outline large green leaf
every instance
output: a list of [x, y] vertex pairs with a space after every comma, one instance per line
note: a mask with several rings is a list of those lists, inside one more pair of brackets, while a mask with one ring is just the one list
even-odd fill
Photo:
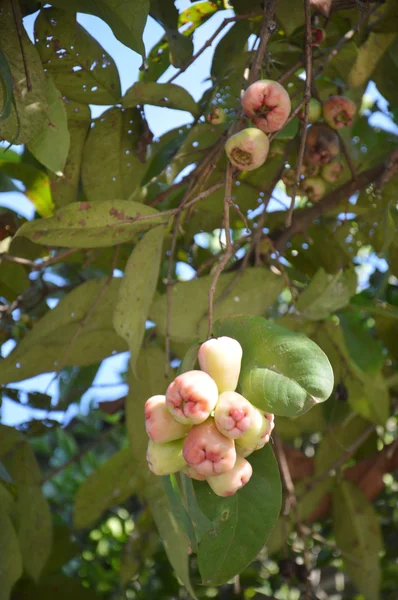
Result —
[[187, 537], [172, 513], [166, 493], [162, 484], [162, 479], [152, 474], [147, 467], [146, 458], [146, 452], [148, 441], [144, 423], [144, 408], [145, 402], [150, 396], [164, 393], [169, 383], [175, 375], [171, 369], [168, 377], [164, 377], [165, 353], [159, 346], [153, 345], [147, 348], [143, 348], [137, 362], [137, 378], [130, 374], [129, 381], [129, 392], [126, 405], [126, 414], [129, 439], [135, 465], [141, 480], [141, 488], [156, 524], [168, 557], [172, 566], [192, 596], [196, 598], [189, 579], [188, 557], [189, 545]]
[[32, 203], [41, 217], [48, 217], [53, 214], [54, 208], [51, 195], [50, 182], [47, 174], [43, 171], [29, 164], [12, 162], [0, 161], [0, 170], [5, 173], [10, 177], [21, 181], [24, 185], [25, 189], [24, 193]]
[[7, 119], [11, 111], [13, 96], [13, 82], [11, 70], [7, 60], [4, 54], [0, 50], [0, 82], [2, 89], [2, 105], [0, 108], [0, 120], [4, 120]]
[[[19, 37], [13, 13], [11, 0], [1, 0], [2, 15], [0, 21], [0, 50], [9, 64], [14, 84], [14, 103], [7, 119], [0, 121], [0, 138], [19, 143], [27, 143], [38, 134], [45, 122], [48, 108], [45, 76], [37, 50], [30, 40], [24, 28], [21, 26], [21, 41]], [[3, 89], [0, 86], [0, 106], [3, 106], [5, 99]], [[25, 65], [29, 74], [30, 84], [26, 80]], [[21, 52], [21, 43], [23, 47], [23, 56]]]
[[122, 43], [140, 54], [145, 55], [145, 50], [142, 39], [142, 35], [146, 22], [149, 9], [149, 0], [130, 0], [127, 2], [121, 2], [118, 0], [67, 0], [55, 0], [51, 3], [60, 8], [74, 12], [81, 12], [91, 14], [100, 18], [108, 24], [114, 34]]
[[36, 323], [34, 327], [7, 357], [0, 362], [0, 384], [26, 379], [41, 373], [54, 371], [58, 368], [73, 365], [85, 366], [99, 361], [113, 354], [127, 349], [124, 341], [117, 335], [112, 326], [112, 316], [121, 280], [115, 279], [106, 285], [106, 278], [86, 282], [80, 285], [61, 300], [57, 306]]
[[[236, 277], [236, 273], [222, 274], [219, 279], [215, 296], [214, 311], [215, 318], [245, 312], [255, 315], [262, 315], [277, 299], [285, 284], [282, 277], [276, 275], [262, 268], [253, 268], [245, 270], [242, 276], [232, 285]], [[170, 336], [173, 341], [190, 343], [196, 338], [205, 339], [207, 330], [208, 295], [213, 276], [209, 275], [191, 281], [179, 283], [173, 286], [170, 321]], [[166, 329], [167, 303], [166, 295], [161, 295], [155, 301], [150, 312], [150, 318], [156, 322], [159, 332], [164, 336]], [[224, 297], [225, 291], [231, 285], [229, 294]]]
[[184, 67], [188, 62], [192, 56], [193, 52], [193, 43], [192, 39], [180, 33], [178, 29], [179, 21], [179, 14], [177, 9], [174, 4], [174, 0], [151, 0], [151, 10], [150, 14], [154, 18], [164, 27], [168, 41], [170, 53], [170, 61], [173, 66], [177, 68]]
[[119, 100], [121, 95], [118, 71], [112, 58], [102, 47], [81, 25], [76, 22], [76, 15], [53, 7], [42, 9], [35, 22], [35, 37], [38, 41], [36, 46], [44, 66], [52, 76], [55, 84], [62, 94], [71, 100], [85, 104], [113, 104]]
[[[38, 579], [50, 554], [52, 539], [52, 520], [48, 503], [41, 490], [41, 473], [35, 456], [31, 447], [27, 442], [20, 439], [3, 457], [3, 461], [17, 488], [16, 510], [18, 519], [17, 532], [21, 550], [23, 564], [26, 571], [34, 580]], [[5, 433], [3, 428], [1, 433]]]
[[169, 83], [143, 82], [142, 81], [133, 84], [127, 91], [122, 100], [123, 107], [127, 108], [147, 104], [181, 110], [189, 112], [198, 117], [199, 108], [192, 97], [187, 90], [175, 84]]
[[281, 486], [278, 466], [270, 446], [266, 445], [263, 449], [252, 454], [248, 459], [253, 468], [253, 474], [249, 482], [232, 497], [220, 498], [213, 493], [206, 482], [195, 482], [196, 495], [200, 506], [207, 517], [213, 522], [213, 526], [202, 538], [199, 544], [198, 557], [199, 570], [205, 585], [220, 585], [226, 583], [235, 575], [239, 573], [254, 559], [265, 543], [277, 521], [281, 506]]
[[315, 274], [308, 286], [300, 296], [297, 302], [296, 307], [303, 317], [312, 320], [321, 320], [327, 318], [329, 315], [348, 304], [350, 299], [356, 293], [357, 277], [354, 269], [349, 269], [345, 271], [340, 271], [335, 274], [327, 274], [322, 267]]
[[89, 133], [83, 150], [82, 177], [83, 186], [86, 197], [89, 202], [96, 202], [116, 198], [127, 199], [139, 185], [146, 168], [145, 162], [146, 154], [146, 144], [150, 139], [146, 127], [146, 123], [137, 109], [131, 109], [111, 108], [94, 121]]
[[291, 331], [262, 318], [245, 315], [221, 319], [214, 324], [213, 331], [214, 336], [228, 336], [238, 340], [243, 349], [243, 358], [238, 388], [245, 397], [256, 406], [278, 416], [297, 416], [306, 412], [317, 403], [327, 400], [333, 389], [334, 380], [333, 371], [327, 356], [314, 342], [301, 333]]
[[14, 301], [18, 295], [26, 289], [29, 285], [29, 279], [27, 271], [22, 265], [10, 262], [0, 259], [0, 295], [5, 297], [9, 301]]
[[129, 448], [124, 448], [112, 456], [87, 478], [79, 488], [75, 499], [74, 512], [74, 524], [76, 528], [86, 528], [95, 523], [102, 515], [104, 511], [113, 506], [124, 503], [136, 490], [137, 486], [137, 479], [136, 468]]
[[113, 317], [114, 330], [128, 343], [131, 354], [130, 363], [134, 372], [145, 331], [145, 325], [156, 288], [159, 274], [160, 262], [162, 254], [164, 227], [160, 226], [148, 232], [134, 249], [126, 265], [124, 277], [122, 281]]
[[378, 63], [390, 45], [392, 44], [396, 37], [397, 33], [384, 33], [382, 34], [370, 33], [365, 42], [360, 46], [357, 58], [351, 70], [348, 74], [348, 84], [353, 87], [358, 87], [366, 83], [376, 68]]
[[65, 101], [66, 110], [68, 121], [68, 128], [70, 139], [69, 153], [63, 171], [63, 176], [58, 176], [50, 174], [52, 196], [54, 203], [58, 208], [77, 201], [79, 192], [81, 161], [82, 161], [83, 149], [91, 120], [91, 112], [89, 106], [71, 101]]
[[336, 488], [333, 494], [333, 527], [337, 544], [343, 553], [345, 570], [366, 600], [377, 600], [380, 596], [380, 588], [381, 576], [379, 558], [379, 553], [382, 549], [382, 539], [379, 518], [374, 508], [360, 489], [350, 482], [344, 480]]
[[51, 78], [47, 77], [46, 81], [47, 87], [47, 95], [49, 107], [47, 122], [43, 124], [43, 128], [28, 144], [28, 149], [35, 157], [40, 162], [50, 170], [59, 175], [64, 169], [68, 154], [70, 145], [70, 135], [68, 129], [67, 115], [61, 94], [55, 86]]
[[287, 36], [290, 36], [296, 29], [304, 24], [305, 20], [305, 12], [303, 3], [297, 2], [292, 3], [290, 0], [279, 0], [277, 4], [276, 16], [283, 28]]
[[85, 588], [80, 580], [70, 578], [60, 574], [51, 574], [46, 577], [43, 577], [37, 585], [28, 580], [24, 580], [18, 583], [16, 590], [16, 596], [28, 600], [60, 600], [71, 600], [71, 598], [78, 600], [99, 600], [100, 597], [94, 589]]
[[11, 591], [14, 584], [22, 575], [22, 560], [20, 547], [17, 534], [8, 512], [8, 502], [10, 498], [7, 499], [8, 492], [0, 486], [0, 582], [0, 600], [9, 600]]
[[87, 202], [81, 202], [72, 203], [57, 211], [54, 217], [27, 222], [19, 229], [16, 235], [26, 237], [37, 243], [42, 245], [77, 248], [89, 248], [113, 246], [132, 240], [139, 231], [144, 231], [159, 224], [167, 222], [169, 215], [164, 215], [152, 208], [135, 202], [123, 200], [110, 200], [91, 204]]
[[235, 22], [216, 47], [211, 68], [211, 76], [216, 80], [220, 81], [232, 73], [241, 72], [239, 68], [241, 59], [246, 60], [245, 54], [245, 50], [247, 46], [247, 41], [250, 35], [251, 31], [248, 21], [244, 20]]

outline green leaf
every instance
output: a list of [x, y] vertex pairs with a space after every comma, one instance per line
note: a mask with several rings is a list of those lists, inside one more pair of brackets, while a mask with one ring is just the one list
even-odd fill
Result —
[[123, 2], [116, 0], [69, 0], [66, 4], [64, 0], [54, 0], [52, 4], [62, 9], [74, 12], [81, 12], [91, 14], [100, 18], [108, 24], [116, 38], [125, 45], [141, 55], [145, 56], [145, 50], [142, 37], [148, 14], [149, 8], [149, 0], [131, 0]]
[[250, 24], [245, 20], [235, 22], [218, 44], [215, 51], [211, 68], [211, 77], [215, 80], [220, 81], [233, 72], [238, 73], [237, 64], [242, 58], [246, 61], [245, 54], [247, 46], [247, 41], [251, 32]]
[[305, 21], [305, 13], [303, 4], [299, 2], [291, 2], [291, 0], [279, 0], [277, 4], [276, 16], [284, 30], [287, 37], [291, 35], [295, 30], [303, 25]]
[[113, 246], [132, 240], [136, 234], [168, 221], [169, 216], [161, 213], [150, 207], [135, 202], [123, 200], [110, 200], [95, 203], [81, 202], [72, 203], [57, 211], [54, 217], [27, 222], [17, 232], [16, 236], [24, 236], [41, 245], [77, 248], [91, 248]]
[[382, 13], [381, 17], [377, 18], [371, 26], [372, 31], [379, 33], [383, 33], [398, 32], [398, 6], [395, 0], [388, 0], [382, 8]]
[[21, 181], [25, 187], [24, 193], [34, 206], [39, 215], [43, 217], [50, 217], [54, 211], [54, 206], [52, 201], [49, 178], [45, 172], [25, 163], [20, 163], [0, 161], [0, 169], [10, 177]]
[[57, 176], [50, 173], [52, 196], [54, 203], [57, 207], [62, 207], [78, 200], [81, 171], [81, 164], [84, 145], [91, 121], [91, 112], [88, 106], [71, 101], [67, 101], [65, 104], [68, 121], [68, 128], [70, 139], [70, 144], [67, 159], [63, 171], [63, 176]]
[[42, 129], [27, 145], [28, 149], [40, 163], [58, 175], [62, 174], [68, 155], [70, 144], [70, 137], [68, 129], [67, 115], [61, 94], [55, 86], [51, 78], [47, 77], [46, 81], [47, 87], [47, 94], [49, 109], [47, 120]]
[[149, 311], [157, 285], [162, 254], [164, 227], [160, 226], [149, 231], [135, 247], [126, 265], [124, 277], [122, 281], [113, 317], [113, 322], [115, 330], [129, 345], [131, 356], [130, 361], [131, 367], [134, 373], [145, 330], [145, 326]]
[[82, 178], [83, 186], [86, 197], [89, 202], [97, 202], [115, 198], [128, 199], [139, 185], [146, 169], [145, 161], [147, 144], [151, 139], [146, 123], [137, 109], [131, 109], [111, 108], [94, 121], [84, 145], [82, 168]]
[[200, 507], [213, 524], [212, 529], [205, 533], [199, 544], [198, 559], [199, 568], [204, 585], [222, 585], [239, 573], [257, 556], [277, 522], [281, 506], [281, 486], [278, 466], [270, 446], [266, 445], [263, 449], [252, 454], [248, 459], [253, 468], [253, 474], [249, 482], [232, 497], [220, 498], [213, 493], [206, 482], [195, 482], [195, 490]]
[[[233, 286], [236, 277], [235, 273], [222, 274], [219, 279], [214, 301], [214, 318], [246, 312], [250, 312], [254, 315], [262, 315], [277, 299], [285, 285], [283, 278], [272, 273], [262, 268], [251, 268], [246, 270]], [[172, 287], [172, 297], [170, 321], [170, 335], [172, 340], [189, 343], [196, 338], [205, 339], [207, 330], [208, 295], [212, 280], [212, 274], [191, 281], [178, 283]], [[166, 295], [162, 295], [157, 298], [151, 308], [150, 317], [157, 325], [159, 333], [164, 336], [166, 329], [167, 304]], [[224, 298], [225, 290], [231, 286], [229, 294]]]
[[180, 480], [185, 504], [193, 525], [197, 542], [199, 543], [202, 538], [212, 527], [212, 522], [202, 511], [198, 503], [192, 480], [182, 472], [180, 472]]
[[170, 65], [169, 46], [168, 41], [166, 36], [163, 36], [158, 43], [153, 46], [146, 60], [147, 65], [146, 69], [141, 71], [139, 77], [139, 81], [148, 82], [153, 82], [160, 78], [163, 73], [167, 70]]
[[14, 301], [18, 295], [28, 287], [30, 283], [26, 269], [22, 265], [10, 262], [0, 259], [0, 295], [5, 297], [9, 301]]
[[174, 4], [174, 0], [151, 0], [151, 16], [157, 20], [165, 29], [168, 41], [170, 53], [170, 61], [173, 66], [177, 68], [184, 67], [188, 62], [192, 56], [193, 52], [193, 42], [191, 38], [187, 37], [179, 32], [178, 27], [179, 14], [177, 9]]
[[189, 543], [184, 533], [172, 513], [167, 496], [164, 490], [161, 479], [150, 472], [146, 462], [146, 452], [148, 441], [143, 418], [145, 401], [152, 395], [164, 393], [169, 383], [175, 376], [171, 369], [168, 377], [164, 377], [165, 352], [157, 346], [153, 345], [142, 349], [137, 362], [137, 378], [130, 374], [129, 381], [129, 392], [126, 405], [126, 419], [130, 445], [135, 461], [136, 468], [142, 481], [141, 488], [150, 509], [171, 564], [177, 575], [183, 582], [190, 594], [196, 598], [189, 579], [188, 557]]
[[182, 500], [182, 496], [179, 488], [177, 480], [175, 475], [171, 475], [162, 477], [163, 484], [169, 503], [170, 508], [176, 521], [181, 529], [189, 540], [191, 548], [194, 552], [197, 552], [197, 547], [195, 531], [191, 518], [184, 505]]
[[195, 116], [199, 116], [199, 108], [190, 94], [183, 88], [175, 84], [171, 83], [141, 82], [137, 82], [127, 90], [125, 95], [122, 100], [123, 107], [127, 108], [147, 104], [181, 110], [189, 112]]
[[100, 598], [94, 589], [90, 589], [83, 587], [81, 581], [76, 579], [57, 574], [52, 574], [40, 580], [39, 585], [34, 585], [32, 581], [24, 580], [18, 583], [16, 590], [17, 597], [23, 598], [27, 600], [58, 600], [71, 600], [71, 598], [78, 600], [98, 600]]
[[35, 22], [35, 32], [36, 46], [44, 66], [52, 77], [56, 86], [60, 90], [61, 94], [71, 100], [85, 104], [108, 105], [119, 101], [121, 93], [119, 77], [117, 68], [112, 58], [102, 47], [81, 25], [76, 22], [76, 15], [52, 7], [42, 9]]
[[77, 529], [86, 528], [92, 525], [102, 516], [105, 511], [113, 506], [124, 503], [137, 490], [137, 483], [136, 466], [134, 463], [130, 448], [124, 448], [112, 456], [107, 460], [85, 480], [79, 488], [76, 495], [74, 507], [74, 525]]
[[7, 510], [7, 504], [5, 503], [2, 490], [0, 486], [0, 578], [0, 600], [9, 600], [12, 589], [15, 583], [22, 575], [22, 560], [20, 547], [17, 535]]
[[83, 366], [95, 363], [115, 353], [127, 350], [125, 342], [117, 335], [112, 326], [112, 317], [121, 280], [115, 278], [109, 285], [106, 278], [85, 282], [65, 296], [54, 309], [50, 310], [20, 342], [16, 347], [0, 364], [0, 384], [26, 379], [41, 373], [53, 371], [60, 367], [73, 366]]
[[350, 299], [356, 292], [357, 278], [354, 268], [332, 274], [326, 273], [323, 268], [319, 268], [309, 285], [300, 296], [297, 302], [296, 307], [303, 317], [312, 320], [321, 320], [326, 318], [331, 314], [349, 303]]
[[334, 383], [333, 371], [327, 356], [314, 342], [301, 333], [294, 332], [274, 324], [261, 317], [254, 317], [247, 315], [238, 316], [221, 319], [214, 324], [213, 331], [214, 336], [228, 336], [238, 340], [243, 349], [243, 358], [238, 388], [244, 397], [260, 408], [278, 416], [297, 416], [306, 412], [317, 403], [326, 401], [332, 392]]
[[370, 33], [365, 42], [360, 46], [357, 58], [352, 68], [348, 74], [348, 83], [350, 87], [358, 87], [366, 83], [376, 68], [378, 63], [385, 53], [396, 37], [396, 33], [390, 33], [380, 34]]
[[344, 480], [335, 489], [332, 500], [333, 512], [333, 526], [337, 544], [342, 551], [345, 569], [347, 573], [366, 600], [377, 600], [380, 596], [380, 587], [381, 577], [379, 557], [379, 553], [382, 549], [382, 539], [379, 518], [374, 508], [360, 489], [350, 482]]
[[17, 487], [17, 499], [16, 506], [18, 518], [17, 532], [20, 545], [24, 568], [31, 578], [37, 581], [46, 563], [50, 553], [52, 541], [52, 520], [48, 503], [41, 490], [41, 473], [35, 456], [32, 449], [28, 443], [24, 441], [16, 444], [4, 458], [4, 463]]
[[11, 70], [7, 60], [4, 54], [0, 50], [0, 81], [2, 89], [2, 99], [3, 105], [0, 111], [0, 120], [6, 120], [10, 114], [12, 105], [13, 97], [13, 83]]

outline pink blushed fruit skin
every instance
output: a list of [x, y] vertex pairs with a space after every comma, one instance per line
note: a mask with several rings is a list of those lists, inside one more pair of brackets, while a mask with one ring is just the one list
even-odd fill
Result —
[[269, 141], [267, 136], [261, 130], [254, 128], [247, 128], [229, 137], [225, 145], [225, 150], [229, 160], [237, 169], [249, 171], [256, 169], [264, 163], [267, 157], [269, 149]]
[[188, 433], [190, 426], [177, 422], [170, 413], [166, 406], [166, 400], [164, 395], [157, 395], [148, 399], [145, 404], [145, 424], [147, 433], [151, 440], [157, 443], [164, 443], [182, 438]]
[[330, 96], [324, 103], [322, 109], [324, 119], [333, 129], [341, 129], [352, 124], [354, 115], [355, 115], [357, 109], [355, 103], [348, 98], [341, 96]]
[[216, 383], [208, 374], [198, 370], [192, 370], [184, 373], [178, 376], [169, 386], [166, 392], [166, 406], [173, 417], [179, 422], [185, 424], [200, 424], [206, 420], [215, 407], [218, 399], [218, 389]]
[[198, 359], [201, 370], [210, 375], [217, 385], [219, 394], [225, 391], [234, 391], [237, 386], [240, 373], [241, 363], [243, 353], [242, 348], [238, 341], [229, 337], [223, 336], [223, 337], [211, 339], [203, 343], [200, 347], [198, 354]]
[[240, 437], [252, 426], [254, 417], [254, 409], [251, 403], [237, 392], [224, 392], [220, 395], [215, 409], [214, 418], [217, 428], [223, 435], [232, 439], [236, 439]]
[[308, 128], [304, 156], [304, 163], [307, 165], [318, 165], [318, 166], [327, 164], [339, 154], [340, 150], [340, 141], [336, 132], [328, 126], [322, 123], [317, 123]]
[[195, 469], [187, 465], [188, 466], [185, 466], [182, 472], [190, 478], [195, 480], [202, 481], [206, 480], [206, 477], [197, 472]]
[[242, 98], [242, 107], [247, 117], [249, 117], [258, 128], [267, 133], [278, 131], [284, 126], [290, 113], [291, 108], [291, 104], [289, 96], [284, 87], [275, 81], [267, 80], [259, 80], [248, 87]]
[[233, 440], [222, 435], [218, 430], [215, 424], [214, 419], [210, 418], [205, 422], [192, 428], [185, 439], [183, 447], [183, 455], [186, 463], [198, 473], [207, 477], [218, 475], [231, 470], [235, 463], [236, 459], [236, 452]]
[[227, 497], [235, 494], [241, 488], [248, 483], [252, 475], [252, 467], [249, 462], [240, 456], [237, 456], [235, 464], [231, 470], [224, 474], [207, 478], [207, 481], [215, 494], [222, 497]]
[[238, 455], [245, 457], [262, 448], [269, 442], [270, 436], [274, 427], [274, 415], [270, 413], [266, 413], [255, 407], [253, 407], [255, 415], [251, 428], [242, 436], [236, 440], [236, 450]]
[[179, 440], [176, 440], [162, 444], [158, 444], [150, 440], [148, 446], [146, 456], [149, 469], [156, 475], [161, 476], [175, 473], [183, 469], [187, 465], [183, 457], [183, 439]]

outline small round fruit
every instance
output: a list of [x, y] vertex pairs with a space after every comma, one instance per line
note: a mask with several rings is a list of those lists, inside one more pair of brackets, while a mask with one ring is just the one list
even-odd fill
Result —
[[249, 117], [258, 128], [267, 133], [278, 131], [284, 126], [290, 113], [291, 107], [290, 97], [284, 87], [275, 81], [267, 80], [259, 80], [248, 87], [242, 98], [242, 107], [247, 117]]
[[271, 433], [274, 427], [274, 415], [263, 411], [253, 406], [254, 412], [254, 416], [251, 427], [239, 438], [236, 441], [236, 450], [239, 455], [245, 457], [258, 450], [264, 447], [269, 441]]
[[320, 28], [313, 27], [312, 30], [312, 46], [315, 47], [319, 47], [326, 37], [326, 33], [324, 29]]
[[301, 185], [301, 189], [311, 202], [316, 202], [320, 200], [325, 193], [326, 189], [324, 180], [320, 177], [311, 177], [304, 180]]
[[252, 467], [246, 459], [240, 456], [237, 456], [234, 467], [226, 473], [216, 476], [208, 477], [207, 481], [215, 494], [222, 497], [227, 497], [235, 494], [241, 488], [248, 483], [252, 475]]
[[156, 443], [164, 443], [184, 437], [188, 432], [191, 426], [177, 422], [170, 413], [166, 406], [166, 399], [164, 395], [157, 395], [148, 399], [145, 404], [145, 425], [148, 436]]
[[183, 449], [183, 455], [186, 462], [191, 467], [198, 473], [207, 477], [224, 473], [232, 469], [236, 460], [236, 454], [235, 445], [233, 440], [222, 435], [218, 430], [213, 419], [210, 418], [202, 424], [193, 426], [185, 439]]
[[254, 417], [254, 407], [243, 396], [233, 391], [227, 392], [220, 394], [215, 410], [214, 415], [215, 423], [218, 429], [223, 435], [232, 439], [236, 439], [242, 436], [252, 425]]
[[[312, 124], [316, 122], [321, 118], [322, 114], [322, 106], [320, 102], [314, 98], [311, 98], [309, 102], [309, 109], [308, 124]], [[304, 120], [305, 116], [305, 107], [302, 108], [297, 115], [299, 119]]]
[[307, 132], [304, 155], [304, 163], [307, 165], [324, 165], [328, 163], [339, 154], [340, 148], [340, 141], [338, 136], [335, 131], [326, 125], [321, 123], [317, 123], [308, 128]]
[[198, 424], [204, 422], [209, 416], [215, 407], [218, 399], [218, 389], [216, 383], [208, 374], [198, 370], [192, 370], [179, 375], [169, 386], [166, 392], [166, 406], [173, 417], [179, 422], [185, 424]]
[[215, 382], [217, 386], [219, 394], [225, 391], [234, 391], [237, 386], [240, 373], [242, 354], [242, 348], [238, 341], [232, 338], [224, 337], [210, 339], [201, 345], [198, 354], [198, 359], [201, 370], [208, 374]]
[[331, 96], [323, 103], [323, 116], [325, 121], [334, 129], [341, 129], [352, 124], [354, 115], [355, 115], [357, 108], [354, 102], [348, 98], [341, 96]]
[[229, 160], [238, 169], [247, 171], [256, 169], [264, 163], [267, 157], [269, 148], [269, 141], [267, 136], [261, 130], [254, 128], [247, 128], [231, 136], [227, 141], [225, 145], [225, 150]]
[[344, 171], [344, 164], [340, 160], [336, 159], [326, 165], [322, 167], [321, 175], [323, 179], [331, 183], [337, 182], [341, 177]]
[[195, 480], [202, 481], [206, 480], [206, 477], [197, 472], [194, 468], [188, 465], [186, 465], [182, 470], [182, 472], [190, 478]]
[[149, 439], [146, 457], [149, 469], [156, 475], [161, 476], [175, 473], [183, 469], [186, 465], [183, 455], [183, 440], [181, 439], [162, 444], [158, 444]]

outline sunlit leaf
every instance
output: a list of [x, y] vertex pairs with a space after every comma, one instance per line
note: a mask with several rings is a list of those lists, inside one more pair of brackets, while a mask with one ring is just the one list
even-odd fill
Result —
[[126, 108], [147, 104], [181, 110], [189, 112], [196, 116], [198, 115], [198, 107], [191, 95], [187, 90], [173, 83], [137, 82], [127, 90], [125, 95], [122, 100], [123, 106]]

